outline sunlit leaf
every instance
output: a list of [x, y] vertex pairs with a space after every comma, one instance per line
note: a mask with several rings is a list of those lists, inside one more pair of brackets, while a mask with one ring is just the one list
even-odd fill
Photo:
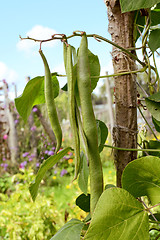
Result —
[[160, 201], [160, 158], [158, 157], [151, 156], [147, 156], [135, 160], [129, 163], [124, 170], [122, 177], [122, 187], [132, 194], [135, 198], [143, 196], [147, 196], [150, 200], [152, 205], [159, 203]]
[[160, 0], [148, 0], [150, 1], [142, 0], [137, 0], [139, 1], [131, 0], [120, 0], [121, 9], [123, 13], [126, 12], [128, 12], [140, 9], [144, 9], [149, 8], [160, 2]]
[[141, 203], [137, 200], [129, 193], [126, 190], [118, 188], [109, 188], [103, 192], [98, 202], [93, 215], [89, 228], [83, 240], [138, 240], [142, 239], [149, 240], [149, 232], [148, 215]]
[[153, 117], [159, 121], [160, 121], [160, 102], [158, 102], [151, 100], [147, 98], [145, 100], [147, 108]]
[[[34, 105], [45, 103], [44, 88], [44, 76], [39, 76], [30, 80], [25, 87], [25, 88], [21, 96], [15, 99], [15, 102], [16, 108], [20, 115], [23, 119], [26, 122], [29, 116]], [[54, 90], [54, 97], [57, 97], [59, 93], [59, 84], [56, 76], [53, 72], [52, 77], [53, 84]]]
[[80, 240], [80, 237], [81, 231], [84, 225], [84, 223], [77, 219], [72, 219], [64, 225], [50, 240]]
[[50, 169], [52, 167], [61, 159], [66, 155], [68, 151], [71, 151], [71, 148], [69, 147], [66, 148], [58, 152], [57, 154], [50, 157], [43, 162], [40, 167], [35, 179], [33, 183], [30, 184], [29, 190], [33, 200], [34, 202], [38, 193], [38, 191], [39, 185], [44, 176], [48, 169]]

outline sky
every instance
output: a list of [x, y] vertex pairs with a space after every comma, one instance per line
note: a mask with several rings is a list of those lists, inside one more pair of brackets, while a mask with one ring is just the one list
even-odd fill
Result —
[[[5, 79], [9, 84], [12, 97], [15, 95], [12, 93], [13, 83], [15, 83], [17, 87], [18, 95], [22, 93], [26, 83], [26, 77], [30, 76], [31, 79], [37, 76], [44, 76], [44, 69], [42, 61], [38, 52], [39, 48], [39, 44], [29, 40], [20, 41], [19, 34], [22, 37], [32, 37], [38, 39], [45, 39], [50, 38], [51, 35], [55, 33], [63, 33], [67, 35], [71, 35], [73, 31], [77, 30], [86, 31], [88, 35], [95, 33], [110, 39], [108, 31], [107, 10], [103, 0], [82, 0], [78, 1], [72, 0], [65, 1], [51, 0], [29, 0], [25, 1], [15, 0], [6, 0], [1, 2], [0, 27], [0, 32], [1, 36], [0, 41], [0, 80]], [[56, 71], [60, 74], [64, 74], [63, 53], [63, 46], [61, 41], [54, 41], [42, 44], [42, 49], [47, 59], [52, 72]], [[94, 39], [89, 39], [88, 45], [90, 50], [95, 54], [99, 56], [99, 60], [101, 65], [101, 75], [108, 71], [112, 74], [111, 46], [103, 42], [99, 42]], [[81, 38], [77, 37], [70, 40], [69, 43], [77, 48], [79, 47]], [[63, 86], [64, 82], [63, 78], [59, 78], [60, 86]]]

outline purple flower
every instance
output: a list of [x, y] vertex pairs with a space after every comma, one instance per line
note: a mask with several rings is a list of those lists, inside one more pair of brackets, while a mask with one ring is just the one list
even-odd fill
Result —
[[21, 165], [18, 167], [24, 169], [27, 164], [27, 161], [25, 161], [19, 164]]
[[47, 150], [46, 149], [45, 154], [48, 154], [49, 151]]
[[67, 170], [63, 169], [60, 174], [61, 177], [68, 173]]
[[70, 159], [70, 157], [64, 156], [63, 159], [68, 160]]
[[45, 158], [42, 156], [41, 159], [42, 160]]
[[55, 150], [55, 147], [52, 147], [52, 150]]
[[56, 171], [55, 169], [54, 174], [57, 174], [57, 170]]
[[29, 152], [26, 152], [22, 154], [22, 157], [27, 157], [29, 154]]
[[20, 121], [17, 119], [13, 122], [16, 124]]
[[37, 107], [33, 107], [32, 111], [35, 112], [37, 112], [38, 108], [37, 110]]
[[2, 160], [5, 161], [6, 159], [7, 158], [3, 157]]
[[31, 131], [35, 131], [36, 130], [36, 126], [32, 126], [31, 129]]
[[36, 167], [39, 167], [40, 165], [40, 163], [36, 163]]
[[34, 159], [32, 157], [29, 157], [28, 161], [30, 162]]
[[48, 151], [48, 155], [52, 156], [53, 154], [54, 156], [54, 152], [52, 151]]
[[4, 169], [6, 172], [8, 165], [7, 163], [3, 163], [2, 162], [1, 167], [4, 167]]

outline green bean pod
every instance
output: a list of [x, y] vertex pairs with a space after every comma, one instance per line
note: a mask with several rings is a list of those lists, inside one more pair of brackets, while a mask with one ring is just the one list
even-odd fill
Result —
[[69, 45], [68, 44], [67, 51], [67, 65], [67, 74], [68, 92], [69, 111], [69, 112], [71, 128], [72, 132], [73, 140], [73, 145], [75, 156], [75, 174], [74, 179], [76, 179], [78, 175], [80, 168], [80, 144], [79, 133], [77, 123], [76, 113], [75, 96], [75, 86], [76, 78], [73, 71], [72, 52], [72, 47]]
[[65, 70], [67, 74], [67, 46], [66, 42], [63, 42], [63, 55]]
[[96, 124], [96, 121], [93, 109], [91, 98], [91, 81], [89, 61], [88, 54], [88, 45], [87, 38], [85, 33], [83, 33], [79, 50], [78, 54], [77, 73], [78, 90], [79, 90], [80, 101], [82, 117], [82, 121], [84, 132], [85, 135], [87, 140], [88, 146], [88, 158], [89, 162], [90, 180], [91, 203], [91, 214], [92, 214], [94, 210], [98, 200], [103, 191], [103, 179], [102, 166], [99, 152], [98, 143], [98, 136]]
[[39, 52], [42, 58], [44, 65], [45, 71], [44, 88], [45, 98], [47, 109], [48, 115], [51, 125], [53, 131], [55, 135], [57, 143], [56, 148], [56, 153], [57, 153], [61, 146], [62, 142], [62, 132], [61, 127], [59, 122], [56, 108], [54, 98], [54, 91], [52, 81], [51, 74], [48, 63], [47, 62], [46, 58], [43, 53], [42, 50], [39, 50]]

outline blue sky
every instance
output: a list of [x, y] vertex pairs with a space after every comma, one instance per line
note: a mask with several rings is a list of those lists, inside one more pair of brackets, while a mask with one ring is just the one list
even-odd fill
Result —
[[[1, 9], [0, 20], [1, 24], [0, 53], [0, 79], [5, 79], [12, 87], [11, 83], [15, 82], [18, 90], [18, 94], [22, 93], [26, 83], [25, 79], [27, 75], [32, 78], [44, 74], [43, 64], [38, 52], [39, 46], [35, 43], [28, 40], [20, 41], [19, 36], [25, 37], [28, 35], [31, 37], [35, 37], [44, 39], [49, 37], [54, 33], [64, 33], [69, 36], [73, 31], [78, 30], [86, 31], [88, 33], [96, 33], [110, 39], [108, 32], [107, 10], [103, 0], [83, 0], [79, 1], [71, 0], [66, 1], [62, 0], [61, 1], [55, 0], [31, 0], [25, 1], [15, 0], [13, 1], [9, 0], [1, 1]], [[54, 42], [47, 44], [43, 44], [42, 48], [50, 66], [51, 71], [56, 71], [60, 73], [64, 73], [63, 60], [63, 47], [61, 42], [52, 41]], [[101, 74], [104, 74], [108, 69], [112, 72], [110, 51], [112, 47], [105, 43], [100, 43], [93, 39], [89, 39], [89, 49], [95, 54], [99, 55], [99, 59], [101, 64]], [[70, 43], [76, 47], [78, 47], [80, 43], [80, 38], [75, 38], [70, 40]], [[63, 85], [61, 78], [60, 80], [60, 85]]]

